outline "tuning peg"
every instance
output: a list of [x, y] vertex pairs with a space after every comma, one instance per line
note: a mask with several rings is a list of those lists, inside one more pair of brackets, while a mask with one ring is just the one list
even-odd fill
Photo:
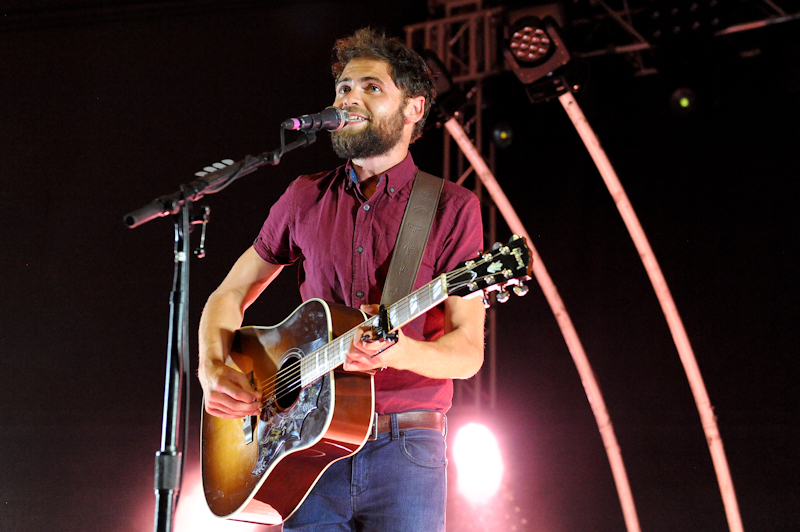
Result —
[[499, 242], [495, 242], [492, 246], [492, 250], [496, 252], [498, 251], [503, 255], [507, 255], [510, 253], [510, 249], [506, 246], [502, 244]]
[[527, 294], [529, 290], [527, 286], [525, 284], [521, 283], [518, 285], [513, 287], [513, 291], [517, 296], [521, 297]]
[[504, 303], [508, 301], [510, 297], [510, 295], [506, 290], [502, 290], [497, 293], [497, 294], [496, 298], [499, 303]]
[[509, 240], [509, 243], [513, 242], [521, 238], [521, 236], [515, 234], [511, 236]]

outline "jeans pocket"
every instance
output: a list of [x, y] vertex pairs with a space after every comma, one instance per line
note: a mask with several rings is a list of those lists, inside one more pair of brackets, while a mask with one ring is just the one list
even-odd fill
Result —
[[447, 464], [445, 439], [441, 434], [434, 431], [423, 429], [418, 429], [401, 433], [400, 441], [401, 445], [401, 450], [404, 457], [414, 464], [431, 468], [444, 468]]

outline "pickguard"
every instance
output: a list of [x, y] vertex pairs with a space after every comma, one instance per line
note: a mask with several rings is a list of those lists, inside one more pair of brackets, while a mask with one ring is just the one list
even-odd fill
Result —
[[252, 472], [253, 476], [262, 476], [276, 459], [301, 445], [311, 442], [322, 434], [329, 409], [330, 397], [330, 376], [326, 375], [299, 391], [297, 401], [287, 410], [279, 412], [274, 396], [267, 401], [258, 420], [257, 434], [258, 446], [258, 457]]

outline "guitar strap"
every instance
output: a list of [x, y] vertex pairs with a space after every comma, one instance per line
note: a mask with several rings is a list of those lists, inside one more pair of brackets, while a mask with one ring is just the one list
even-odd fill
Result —
[[418, 170], [401, 224], [389, 269], [384, 285], [381, 303], [387, 307], [411, 293], [427, 243], [443, 186], [444, 180], [422, 171]]

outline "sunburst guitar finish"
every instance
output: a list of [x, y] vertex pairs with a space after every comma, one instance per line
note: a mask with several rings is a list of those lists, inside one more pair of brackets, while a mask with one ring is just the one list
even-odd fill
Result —
[[507, 286], [520, 296], [528, 290], [520, 281], [531, 278], [530, 254], [523, 237], [515, 237], [506, 245], [496, 244], [492, 251], [481, 254], [451, 272], [442, 275], [382, 311], [379, 316], [368, 317], [359, 311], [313, 299], [304, 303], [279, 325], [272, 327], [245, 327], [237, 331], [228, 364], [245, 374], [262, 395], [261, 415], [232, 420], [221, 419], [204, 413], [202, 421], [202, 476], [206, 500], [211, 511], [219, 517], [276, 525], [286, 520], [303, 501], [324, 470], [334, 462], [358, 452], [369, 435], [374, 409], [374, 383], [371, 375], [341, 371], [357, 327], [395, 330], [443, 302], [450, 296], [470, 297], [498, 290], [497, 301], [505, 301], [509, 296]]

